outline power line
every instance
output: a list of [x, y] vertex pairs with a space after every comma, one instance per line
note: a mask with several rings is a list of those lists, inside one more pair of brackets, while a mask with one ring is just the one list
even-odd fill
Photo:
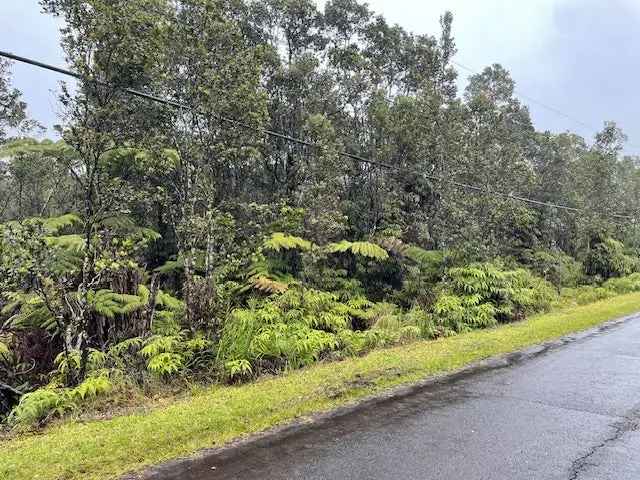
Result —
[[[575, 124], [587, 129], [591, 132], [598, 132], [600, 128], [588, 123], [553, 106], [539, 100], [525, 93], [519, 89], [514, 89], [515, 94], [531, 103], [538, 105], [540, 107], [569, 120]], [[451, 63], [464, 70], [475, 75], [480, 73], [479, 71], [452, 59]], [[627, 146], [640, 150], [640, 147], [627, 142]]]
[[[85, 82], [91, 82], [122, 91], [137, 97], [176, 108], [197, 112], [196, 108], [187, 104], [126, 87], [120, 87], [107, 82], [96, 80], [64, 68], [58, 67], [39, 61], [0, 50], [0, 56], [12, 60], [72, 77]], [[449, 178], [415, 171], [419, 175], [431, 180], [449, 184], [455, 187], [483, 194], [517, 201], [540, 207], [548, 207], [578, 213], [595, 213], [602, 216], [630, 220], [636, 220], [633, 216], [590, 211], [585, 209], [547, 202], [500, 191], [495, 191], [488, 188], [456, 181]], [[239, 120], [218, 115], [212, 114], [213, 118], [221, 122], [300, 145], [318, 149], [324, 148], [314, 142], [298, 138], [273, 130], [255, 127]], [[338, 155], [349, 158], [358, 162], [376, 166], [390, 170], [401, 171], [398, 167], [385, 163], [368, 159], [364, 157], [344, 151], [337, 151]]]

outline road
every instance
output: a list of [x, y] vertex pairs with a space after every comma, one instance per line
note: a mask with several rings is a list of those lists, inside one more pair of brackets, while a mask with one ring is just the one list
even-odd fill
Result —
[[640, 322], [638, 318], [526, 360], [429, 387], [407, 397], [382, 403], [347, 416], [339, 417], [273, 441], [259, 442], [212, 457], [180, 475], [181, 480], [278, 479], [360, 479], [364, 480], [419, 479], [509, 480], [528, 479], [617, 480], [640, 479]]

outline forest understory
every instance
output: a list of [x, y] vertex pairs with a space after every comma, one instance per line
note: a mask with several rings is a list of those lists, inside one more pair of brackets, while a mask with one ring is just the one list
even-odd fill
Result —
[[[254, 392], [265, 384], [317, 373], [328, 389], [341, 388], [338, 375], [350, 366], [378, 362], [373, 371], [401, 368], [393, 381], [383, 376], [353, 393], [320, 394], [316, 403], [272, 413], [256, 397], [250, 429], [230, 427], [223, 441], [393, 385], [584, 328], [640, 308], [639, 157], [622, 155], [626, 137], [611, 121], [591, 140], [572, 133], [537, 132], [506, 68], [495, 64], [470, 77], [463, 91], [458, 90], [452, 15], [444, 12], [437, 35], [416, 35], [386, 21], [357, 0], [330, 0], [321, 12], [312, 0], [40, 0], [44, 13], [63, 21], [61, 40], [69, 68], [80, 77], [59, 87], [60, 124], [47, 140], [12, 81], [10, 62], [0, 61], [0, 429], [0, 452], [10, 452], [0, 467], [17, 476], [18, 455], [32, 455], [34, 431], [52, 439], [80, 427], [118, 443], [105, 430], [131, 416], [141, 422], [192, 402], [179, 419], [198, 405], [218, 408], [219, 392]], [[452, 362], [411, 370], [393, 363], [433, 356], [444, 347]], [[131, 468], [186, 452], [140, 442], [156, 452], [132, 461]], [[206, 446], [199, 433], [184, 427], [184, 451]], [[109, 474], [128, 465], [117, 448], [112, 461], [104, 459]], [[493, 338], [486, 349], [465, 349], [466, 341]], [[131, 94], [131, 89], [168, 100], [163, 103]], [[79, 478], [77, 457], [68, 478]], [[528, 325], [525, 337], [509, 336]], [[67, 469], [62, 459], [52, 472]]]

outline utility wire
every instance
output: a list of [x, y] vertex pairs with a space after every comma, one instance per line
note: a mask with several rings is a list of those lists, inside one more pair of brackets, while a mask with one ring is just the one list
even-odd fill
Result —
[[[514, 93], [518, 96], [540, 107], [567, 119], [576, 124], [586, 129], [592, 133], [600, 130], [600, 128], [585, 122], [557, 108], [530, 96], [519, 89], [515, 89]], [[460, 68], [474, 75], [480, 74], [479, 71], [452, 59], [451, 63]], [[636, 149], [640, 149], [638, 146], [627, 143], [627, 147], [631, 147]]]
[[[187, 104], [126, 87], [121, 87], [102, 81], [93, 79], [70, 70], [59, 67], [8, 52], [0, 50], [0, 56], [12, 60], [72, 77], [84, 82], [91, 82], [128, 93], [133, 96], [176, 108], [197, 112], [196, 108]], [[547, 202], [500, 191], [495, 191], [489, 188], [479, 186], [456, 181], [449, 178], [415, 171], [419, 175], [431, 180], [449, 184], [458, 188], [483, 194], [517, 201], [540, 207], [546, 207], [578, 213], [595, 213], [602, 216], [635, 221], [635, 217], [627, 215], [613, 214], [602, 212], [591, 212], [585, 209]], [[212, 115], [216, 120], [238, 127], [290, 142], [317, 149], [322, 149], [323, 147], [314, 142], [298, 138], [273, 130], [255, 127], [239, 120], [218, 115]], [[373, 160], [345, 151], [337, 151], [338, 155], [349, 158], [358, 162], [376, 166], [390, 170], [401, 171], [397, 166]]]

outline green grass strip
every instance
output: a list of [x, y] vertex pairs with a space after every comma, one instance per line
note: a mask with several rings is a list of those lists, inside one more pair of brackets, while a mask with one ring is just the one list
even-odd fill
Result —
[[435, 374], [452, 371], [479, 360], [520, 349], [593, 327], [612, 319], [640, 311], [640, 293], [633, 293], [573, 309], [537, 316], [523, 322], [434, 341], [423, 341], [400, 347], [375, 351], [363, 357], [350, 359], [341, 362], [317, 364], [306, 369], [236, 387], [226, 386], [215, 387], [169, 406], [146, 413], [126, 415], [108, 420], [83, 423], [69, 422], [52, 427], [37, 435], [22, 436], [0, 443], [0, 479], [15, 480], [53, 479], [78, 480], [116, 478], [121, 474], [195, 452], [200, 449], [224, 444], [239, 437], [258, 432], [312, 413], [326, 411], [391, 387], [416, 381]]

